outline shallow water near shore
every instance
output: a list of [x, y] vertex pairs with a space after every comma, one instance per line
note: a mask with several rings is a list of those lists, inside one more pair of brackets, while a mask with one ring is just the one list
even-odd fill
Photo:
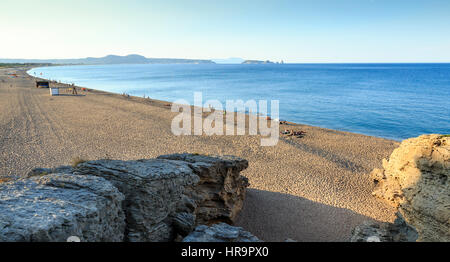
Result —
[[86, 87], [120, 94], [125, 93], [136, 96], [143, 96], [172, 102], [181, 99], [193, 104], [194, 92], [203, 92], [203, 102], [212, 99], [217, 99], [225, 105], [225, 100], [280, 100], [280, 119], [300, 123], [398, 140], [425, 134], [433, 133], [450, 134], [450, 64], [305, 64], [263, 65], [216, 65], [212, 64], [188, 65], [145, 65], [58, 66], [32, 69], [27, 73], [31, 75]]

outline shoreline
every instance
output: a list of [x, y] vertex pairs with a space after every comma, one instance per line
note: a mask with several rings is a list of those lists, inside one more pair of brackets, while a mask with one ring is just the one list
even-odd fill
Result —
[[162, 155], [185, 152], [204, 154], [233, 155], [249, 160], [250, 166], [242, 175], [248, 177], [251, 185], [237, 224], [263, 240], [281, 242], [288, 238], [300, 241], [347, 241], [352, 229], [366, 220], [391, 221], [395, 218], [395, 210], [371, 196], [374, 186], [368, 174], [375, 168], [381, 167], [381, 160], [389, 156], [399, 143], [392, 140], [299, 124], [294, 124], [288, 128], [305, 131], [307, 135], [303, 138], [281, 137], [277, 146], [269, 148], [260, 147], [259, 136], [191, 136], [175, 137], [170, 130], [170, 124], [176, 113], [171, 112], [168, 102], [136, 97], [128, 98], [118, 94], [95, 90], [74, 96], [68, 95], [52, 97], [47, 89], [38, 89], [34, 87], [35, 78], [27, 74], [27, 69], [16, 70], [19, 78], [12, 79], [5, 75], [6, 70], [0, 68], [0, 149], [0, 167], [0, 177], [22, 177], [32, 168], [68, 165], [74, 157], [80, 156], [87, 160], [106, 159], [130, 160], [152, 158]]
[[[313, 125], [308, 123], [298, 123], [283, 119], [279, 119], [280, 122], [284, 122], [292, 126], [307, 126], [311, 127], [318, 128], [335, 132], [340, 132], [353, 134], [384, 139], [390, 141], [400, 142], [405, 139], [398, 139], [388, 138], [380, 136], [376, 136], [368, 134], [351, 131], [335, 129], [322, 126]], [[137, 101], [143, 99], [145, 100], [140, 102], [146, 102], [146, 100], [157, 103], [161, 103], [165, 105], [170, 104], [174, 103], [171, 101], [160, 100], [149, 97], [146, 98], [141, 96], [137, 96], [129, 95], [125, 93], [123, 94], [106, 91], [92, 88], [86, 86], [82, 86], [74, 85], [78, 89], [85, 88], [90, 90], [93, 92], [104, 93], [121, 96], [126, 95], [130, 98], [134, 98]], [[24, 69], [26, 74], [30, 77], [47, 81], [58, 85], [62, 85], [68, 87], [71, 85], [66, 83], [65, 83], [38, 77], [32, 75], [27, 72], [35, 68], [42, 68], [40, 67], [29, 67], [31, 68]], [[244, 112], [233, 112], [236, 114], [244, 114], [248, 117], [248, 112], [242, 113]], [[64, 65], [54, 65], [57, 66], [66, 66]], [[191, 103], [189, 106], [194, 107]], [[84, 66], [82, 65], [75, 65], [78, 66]], [[74, 66], [72, 65], [66, 65], [69, 66]]]

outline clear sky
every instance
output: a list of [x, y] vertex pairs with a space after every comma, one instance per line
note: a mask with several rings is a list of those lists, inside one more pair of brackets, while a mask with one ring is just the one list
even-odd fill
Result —
[[67, 58], [98, 57], [110, 54], [124, 55], [131, 54], [140, 54], [147, 57], [204, 59], [237, 57], [252, 59], [284, 60], [288, 62], [450, 62], [450, 0], [444, 0], [38, 0], [0, 0], [0, 58]]

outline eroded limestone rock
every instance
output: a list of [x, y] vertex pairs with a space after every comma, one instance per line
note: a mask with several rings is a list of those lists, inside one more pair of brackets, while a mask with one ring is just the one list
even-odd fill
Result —
[[[200, 179], [197, 185], [193, 186], [188, 186], [185, 194], [187, 199], [194, 200], [194, 202], [187, 202], [186, 205], [194, 207], [197, 225], [202, 224], [211, 224], [219, 222], [233, 223], [238, 213], [242, 208], [245, 197], [246, 189], [249, 185], [248, 179], [239, 173], [248, 167], [248, 161], [243, 159], [231, 156], [209, 156], [185, 154], [174, 154], [176, 155], [160, 156], [159, 159], [167, 159], [171, 160], [182, 161], [187, 164]], [[183, 203], [179, 208], [181, 210], [187, 210]]]
[[383, 169], [377, 169], [373, 171], [371, 175], [377, 185], [377, 187], [373, 194], [377, 197], [386, 201], [393, 206], [397, 207], [401, 218], [418, 232], [418, 241], [450, 241], [450, 138], [439, 135], [426, 135], [406, 140], [393, 152], [389, 160], [383, 160]]
[[394, 223], [367, 222], [360, 225], [353, 230], [352, 235], [351, 242], [413, 242], [417, 240], [418, 236], [417, 232], [411, 227], [406, 224], [403, 219], [398, 218]]
[[182, 241], [184, 242], [262, 242], [256, 237], [239, 227], [234, 227], [224, 223], [220, 223], [214, 225], [210, 227], [203, 225], [197, 227], [194, 232], [193, 232]]
[[177, 205], [181, 199], [187, 185], [195, 186], [199, 180], [186, 163], [179, 161], [173, 161], [152, 159], [150, 160], [129, 161], [107, 160], [90, 161], [78, 165], [74, 170], [75, 175], [95, 176], [104, 178], [109, 181], [125, 195], [124, 209], [127, 219], [127, 241], [136, 242], [164, 242], [171, 241], [174, 237], [170, 216], [175, 214]]
[[239, 173], [248, 166], [247, 161], [232, 157], [211, 157], [183, 154], [182, 155], [166, 156], [157, 159], [130, 161], [106, 160], [90, 161], [81, 163], [75, 167], [61, 167], [50, 169], [36, 168], [28, 174], [28, 178], [1, 185], [0, 200], [0, 227], [0, 241], [64, 241], [68, 238], [67, 234], [80, 237], [82, 241], [96, 242], [101, 241], [164, 242], [188, 235], [198, 224], [212, 224], [218, 221], [233, 221], [242, 206], [248, 181]]
[[51, 174], [43, 176], [37, 176], [27, 179], [0, 184], [0, 242], [66, 242], [69, 237], [74, 236], [79, 237], [81, 241], [90, 242], [119, 242], [124, 240], [125, 224], [125, 216], [122, 209], [122, 201], [126, 198], [112, 184], [102, 178], [90, 176], [75, 176], [71, 174]]

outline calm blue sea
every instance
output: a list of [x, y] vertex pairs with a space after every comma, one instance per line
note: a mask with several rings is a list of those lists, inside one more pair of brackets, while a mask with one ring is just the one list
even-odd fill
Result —
[[295, 64], [273, 65], [222, 65], [115, 65], [50, 67], [33, 69], [28, 73], [46, 78], [95, 89], [139, 96], [148, 96], [155, 99], [170, 101], [184, 99], [193, 104], [193, 92], [203, 92], [204, 102], [209, 99], [216, 99], [224, 102], [228, 99], [259, 100], [272, 100], [276, 99], [280, 101], [280, 119], [317, 126], [398, 140], [429, 133], [450, 134], [450, 64]]

